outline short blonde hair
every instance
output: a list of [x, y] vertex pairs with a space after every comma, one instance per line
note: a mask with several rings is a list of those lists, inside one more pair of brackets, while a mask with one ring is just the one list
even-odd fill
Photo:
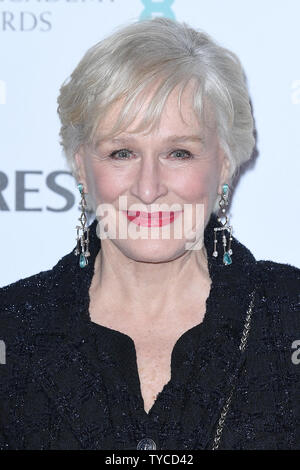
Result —
[[[197, 84], [194, 90], [194, 110], [200, 121], [205, 122], [205, 102], [212, 104], [216, 121], [219, 143], [230, 161], [230, 183], [236, 175], [241, 164], [250, 159], [255, 143], [253, 131], [254, 125], [244, 71], [238, 57], [232, 52], [220, 46], [207, 33], [192, 28], [186, 24], [162, 17], [156, 17], [152, 19], [136, 21], [119, 29], [90, 48], [69, 77], [65, 80], [60, 89], [57, 109], [61, 122], [60, 136], [63, 149], [73, 176], [78, 180], [77, 168], [74, 156], [82, 144], [92, 143], [103, 117], [114, 103], [123, 98], [124, 104], [117, 121], [109, 136], [116, 134], [127, 128], [135, 118], [150, 88], [159, 84], [137, 131], [156, 125], [168, 96], [177, 85], [180, 89], [178, 100], [180, 110], [180, 98], [185, 85], [193, 78]], [[213, 211], [218, 209], [217, 200]]]

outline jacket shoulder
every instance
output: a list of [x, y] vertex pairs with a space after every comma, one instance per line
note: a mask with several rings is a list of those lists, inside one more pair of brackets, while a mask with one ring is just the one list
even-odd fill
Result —
[[42, 271], [25, 278], [22, 278], [16, 281], [6, 285], [0, 288], [0, 308], [6, 305], [21, 301], [27, 298], [28, 296], [37, 292], [37, 289], [42, 289], [48, 285], [51, 275], [53, 268], [48, 270]]
[[267, 316], [270, 320], [276, 333], [279, 338], [277, 342], [281, 344], [283, 340], [289, 349], [296, 332], [300, 332], [300, 269], [289, 264], [278, 263], [273, 261], [261, 260], [257, 262], [258, 272], [258, 276], [257, 283], [260, 288], [262, 296], [261, 300], [266, 310]]
[[0, 288], [0, 331], [2, 332], [18, 326], [22, 326], [22, 330], [29, 330], [33, 325], [34, 320], [42, 321], [42, 317], [48, 315], [55, 304], [66, 297], [67, 293], [66, 285], [61, 279], [66, 263], [71, 256], [67, 255], [62, 258], [51, 268], [32, 275], [7, 285]]
[[17, 334], [26, 335], [30, 330], [32, 320], [37, 313], [37, 307], [41, 306], [45, 303], [45, 299], [51, 290], [52, 280], [52, 269], [50, 269], [19, 280], [0, 288], [0, 323], [1, 339], [5, 340]]
[[268, 295], [292, 297], [297, 297], [300, 301], [300, 269], [293, 265], [281, 263], [269, 260], [259, 260], [256, 262], [259, 275], [259, 281]]

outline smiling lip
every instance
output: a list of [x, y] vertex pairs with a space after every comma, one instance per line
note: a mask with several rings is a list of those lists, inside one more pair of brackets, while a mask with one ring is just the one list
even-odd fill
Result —
[[127, 215], [128, 220], [138, 225], [150, 227], [150, 226], [154, 226], [159, 227], [173, 222], [177, 218], [178, 218], [182, 211], [171, 211], [165, 212], [163, 211], [150, 213], [146, 212], [138, 211], [123, 211]]

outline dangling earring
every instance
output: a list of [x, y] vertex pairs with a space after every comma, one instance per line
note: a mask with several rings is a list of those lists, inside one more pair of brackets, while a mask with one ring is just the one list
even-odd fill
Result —
[[[231, 260], [232, 251], [231, 247], [232, 235], [232, 227], [228, 225], [228, 218], [226, 214], [226, 207], [229, 204], [228, 199], [229, 188], [228, 184], [223, 184], [221, 197], [219, 203], [221, 213], [219, 217], [218, 216], [218, 220], [222, 225], [222, 227], [214, 227], [214, 250], [212, 254], [214, 257], [218, 257], [217, 244], [217, 232], [222, 230], [223, 232], [222, 239], [224, 251], [223, 256], [223, 262], [226, 266], [232, 264], [232, 258]], [[225, 233], [225, 229], [229, 232], [229, 241], [227, 247], [227, 241]], [[222, 217], [225, 218], [225, 223], [222, 222]]]
[[[77, 245], [74, 253], [77, 257], [80, 253], [79, 263], [79, 267], [84, 268], [88, 263], [88, 257], [90, 256], [89, 249], [89, 228], [86, 226], [87, 222], [87, 218], [85, 212], [87, 206], [85, 198], [82, 184], [78, 182], [78, 188], [80, 192], [81, 196], [80, 207], [81, 205], [81, 214], [78, 219], [82, 224], [76, 226], [77, 232]], [[80, 230], [83, 232], [79, 235]], [[81, 247], [81, 254], [80, 251], [80, 245]], [[85, 236], [86, 233], [86, 238]]]

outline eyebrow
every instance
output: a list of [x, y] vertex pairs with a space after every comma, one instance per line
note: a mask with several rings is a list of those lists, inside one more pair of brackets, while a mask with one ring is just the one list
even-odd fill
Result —
[[[204, 142], [204, 138], [199, 135], [186, 135], [180, 136], [176, 135], [172, 135], [167, 137], [162, 141], [169, 142], [184, 142], [189, 141]], [[104, 139], [103, 142], [112, 143], [122, 143], [136, 140], [135, 137], [131, 136], [126, 136], [122, 137], [117, 137], [107, 140]], [[99, 138], [98, 140], [99, 144], [101, 142], [101, 138]]]

